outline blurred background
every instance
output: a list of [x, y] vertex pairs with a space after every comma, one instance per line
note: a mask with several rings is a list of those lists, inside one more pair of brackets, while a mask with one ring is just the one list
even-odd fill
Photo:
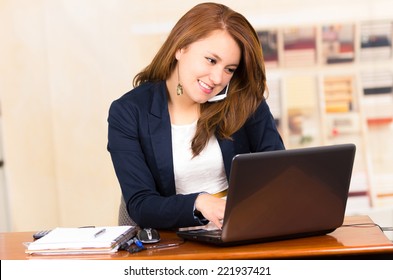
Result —
[[[148, 64], [178, 19], [200, 1], [106, 0], [0, 0], [0, 231], [31, 231], [61, 226], [116, 225], [120, 195], [120, 190], [106, 146], [107, 142], [107, 114], [110, 103], [132, 88], [132, 77]], [[355, 143], [358, 148], [347, 209], [347, 215], [368, 215], [383, 226], [393, 226], [393, 95], [392, 90], [393, 70], [392, 47], [393, 2], [389, 0], [321, 0], [275, 1], [234, 0], [220, 2], [245, 15], [258, 32], [265, 54], [269, 91], [269, 102], [287, 148], [292, 148], [348, 142]]]

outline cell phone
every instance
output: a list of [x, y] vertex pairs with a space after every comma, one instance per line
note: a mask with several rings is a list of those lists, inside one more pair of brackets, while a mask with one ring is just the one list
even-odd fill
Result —
[[52, 231], [50, 230], [43, 230], [36, 232], [33, 234], [33, 236], [34, 239], [39, 239], [46, 235], [50, 232]]

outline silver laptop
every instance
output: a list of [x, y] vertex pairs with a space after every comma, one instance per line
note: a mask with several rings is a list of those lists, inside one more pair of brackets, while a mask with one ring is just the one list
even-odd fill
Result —
[[331, 232], [342, 225], [345, 213], [356, 148], [352, 143], [336, 145], [246, 154], [241, 154], [234, 157], [232, 162], [226, 206], [222, 230], [191, 229], [178, 231], [178, 236], [190, 240], [207, 242], [219, 245], [231, 245], [279, 240], [326, 234]]

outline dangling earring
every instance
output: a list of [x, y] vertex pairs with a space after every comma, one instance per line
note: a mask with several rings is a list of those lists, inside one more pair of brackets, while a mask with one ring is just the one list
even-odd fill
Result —
[[177, 65], [178, 79], [178, 84], [176, 90], [178, 96], [182, 95], [183, 93], [183, 87], [180, 82], [179, 66], [180, 65]]
[[178, 97], [179, 96], [183, 94], [183, 88], [181, 84], [179, 82], [176, 89], [177, 93]]

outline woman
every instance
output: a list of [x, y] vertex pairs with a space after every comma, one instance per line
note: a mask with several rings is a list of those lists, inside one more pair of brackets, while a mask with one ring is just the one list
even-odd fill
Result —
[[179, 20], [170, 33], [167, 39], [150, 64], [134, 78], [134, 89], [112, 103], [108, 119], [108, 147], [130, 216], [140, 227], [171, 228], [196, 226], [205, 224], [209, 221], [220, 227], [224, 215], [225, 203], [223, 197], [227, 188], [232, 159], [235, 154], [285, 149], [263, 94], [266, 88], [266, 79], [262, 51], [256, 32], [247, 20], [240, 14], [221, 4], [203, 3], [194, 7]]

